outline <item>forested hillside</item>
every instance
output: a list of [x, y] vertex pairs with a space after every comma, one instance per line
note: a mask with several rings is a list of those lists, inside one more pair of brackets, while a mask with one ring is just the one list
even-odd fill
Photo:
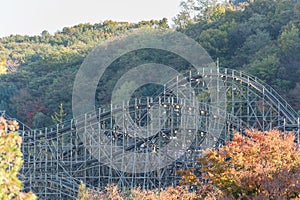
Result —
[[[292, 0], [257, 0], [249, 4], [242, 2], [235, 1], [231, 3], [223, 4], [212, 3], [208, 5], [201, 4], [202, 1], [188, 0], [181, 4], [182, 10], [174, 19], [177, 29], [195, 39], [207, 50], [214, 60], [219, 59], [221, 67], [233, 68], [248, 72], [260, 78], [272, 86], [293, 105], [296, 110], [300, 110], [300, 1]], [[0, 98], [0, 110], [5, 110], [11, 115], [23, 121], [33, 127], [42, 127], [53, 123], [50, 116], [58, 111], [58, 106], [62, 103], [66, 118], [71, 118], [71, 97], [73, 81], [77, 71], [85, 57], [92, 48], [109, 38], [114, 37], [131, 30], [143, 27], [158, 28], [169, 28], [166, 18], [161, 20], [145, 21], [135, 24], [131, 23], [107, 21], [96, 24], [82, 24], [72, 27], [67, 27], [51, 36], [46, 30], [37, 36], [28, 36], [14, 35], [0, 39]], [[165, 56], [161, 62], [166, 62], [169, 56]], [[102, 97], [105, 97], [105, 91], [100, 91]], [[106, 99], [101, 99], [104, 104]]]
[[32, 127], [43, 127], [54, 123], [51, 117], [59, 109], [59, 105], [63, 104], [64, 113], [66, 114], [65, 119], [71, 118], [71, 99], [73, 83], [76, 73], [88, 52], [96, 46], [111, 37], [116, 37], [124, 32], [145, 27], [168, 28], [167, 19], [162, 20], [144, 21], [134, 24], [132, 23], [122, 22], [106, 21], [102, 23], [94, 24], [82, 24], [72, 27], [66, 27], [53, 35], [44, 30], [39, 36], [28, 36], [14, 35], [0, 39], [0, 102], [0, 110], [5, 110], [8, 114], [17, 118]]
[[272, 86], [294, 106], [298, 110], [300, 110], [300, 37], [299, 31], [300, 27], [300, 1], [294, 0], [256, 0], [252, 3], [248, 4], [243, 1], [233, 1], [233, 4], [221, 5], [211, 3], [210, 9], [200, 9], [196, 5], [204, 7], [197, 1], [188, 0], [182, 4], [183, 8], [182, 12], [176, 16], [176, 21], [183, 32], [197, 40], [209, 53], [215, 61], [219, 57], [221, 67], [233, 68], [244, 71], [256, 76]]

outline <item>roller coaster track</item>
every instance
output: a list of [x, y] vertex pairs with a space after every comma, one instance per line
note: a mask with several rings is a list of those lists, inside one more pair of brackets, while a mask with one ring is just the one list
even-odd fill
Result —
[[[76, 199], [78, 185], [81, 179], [90, 187], [103, 188], [108, 184], [115, 183], [124, 188], [140, 186], [144, 189], [148, 189], [178, 184], [179, 177], [175, 171], [181, 168], [195, 168], [199, 167], [195, 159], [205, 147], [206, 138], [212, 138], [215, 147], [222, 145], [225, 141], [230, 139], [232, 132], [238, 131], [242, 133], [244, 129], [252, 128], [264, 131], [273, 128], [278, 128], [295, 132], [299, 141], [300, 120], [293, 108], [272, 88], [258, 79], [243, 72], [227, 69], [217, 69], [217, 74], [206, 71], [199, 73], [190, 72], [185, 78], [179, 79], [175, 77], [164, 85], [164, 91], [157, 97], [138, 98], [133, 104], [111, 105], [106, 111], [104, 108], [84, 114], [76, 119], [69, 120], [57, 125], [41, 129], [34, 130], [20, 122], [20, 134], [23, 138], [22, 148], [24, 163], [20, 176], [25, 182], [25, 190], [32, 190], [42, 199]], [[123, 145], [122, 149], [111, 156], [118, 157], [123, 152], [141, 152], [152, 153], [176, 138], [179, 132], [195, 132], [196, 137], [185, 154], [171, 164], [156, 171], [142, 173], [130, 173], [108, 167], [108, 160], [103, 161], [102, 157], [94, 157], [92, 149], [93, 145], [87, 146], [82, 137], [83, 133], [96, 140], [107, 139], [110, 146]], [[150, 119], [160, 123], [161, 116], [153, 116], [154, 114], [166, 116], [165, 126], [159, 130], [152, 130], [155, 134], [140, 138], [135, 135], [137, 131], [143, 130], [143, 124], [148, 123]], [[208, 83], [216, 80], [223, 84], [214, 86], [216, 90], [224, 93], [224, 99], [211, 98], [212, 89], [207, 87]], [[188, 127], [182, 124], [192, 114], [196, 122], [196, 127]], [[0, 115], [10, 118], [4, 111], [0, 111]]]
[[[229, 77], [238, 81], [239, 80], [244, 83], [245, 83], [254, 88], [262, 94], [262, 95], [267, 97], [274, 105], [278, 105], [283, 114], [288, 122], [292, 124], [297, 124], [297, 114], [295, 110], [288, 104], [286, 100], [285, 100], [270, 86], [265, 84], [264, 82], [257, 78], [247, 74], [243, 72], [238, 72], [234, 70], [226, 69], [225, 69], [223, 73], [219, 73], [219, 76], [224, 77]], [[238, 76], [235, 74], [238, 73]]]

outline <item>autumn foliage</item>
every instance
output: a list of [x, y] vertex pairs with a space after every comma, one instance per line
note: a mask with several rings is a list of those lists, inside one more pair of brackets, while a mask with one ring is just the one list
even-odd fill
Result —
[[200, 198], [197, 198], [197, 194], [195, 192], [191, 192], [185, 187], [178, 186], [176, 187], [169, 187], [163, 190], [142, 190], [139, 188], [121, 191], [116, 185], [108, 186], [103, 190], [102, 191], [98, 191], [90, 189], [85, 189], [84, 185], [82, 183], [79, 190], [78, 198], [76, 199], [81, 200], [91, 200], [89, 199], [97, 200], [104, 200], [108, 199], [115, 200], [158, 200], [156, 199], [165, 200], [176, 200], [178, 199], [195, 200]]
[[184, 186], [170, 187], [163, 190], [152, 190], [148, 191], [137, 189], [133, 189], [126, 191], [119, 190], [117, 186], [111, 186], [102, 191], [98, 192], [89, 189], [85, 189], [80, 192], [83, 198], [77, 198], [79, 199], [146, 199], [204, 199], [208, 200], [221, 199], [300, 199], [300, 149], [295, 141], [295, 137], [293, 133], [283, 133], [276, 130], [267, 132], [247, 131], [245, 135], [234, 134], [233, 140], [229, 142], [223, 147], [216, 149], [209, 149], [205, 151], [199, 161], [203, 167], [200, 169], [201, 177], [196, 176], [191, 170], [180, 170], [179, 172], [182, 176], [182, 180], [180, 183]]
[[22, 188], [22, 182], [17, 178], [18, 173], [21, 168], [23, 162], [22, 158], [22, 154], [20, 149], [22, 141], [22, 139], [16, 131], [19, 129], [17, 122], [9, 120], [9, 122], [2, 117], [0, 117], [0, 200], [8, 200], [12, 199], [17, 200], [32, 200], [37, 198], [32, 192], [27, 193], [21, 192]]
[[[247, 131], [245, 137], [239, 134], [235, 134], [233, 140], [229, 142], [224, 146], [218, 149], [208, 149], [199, 160], [202, 165], [201, 171], [202, 175], [201, 179], [218, 188], [225, 194], [223, 198], [236, 199], [291, 199], [300, 197], [300, 150], [298, 146], [295, 142], [295, 136], [291, 133], [283, 133], [276, 130], [267, 132], [253, 132]], [[188, 184], [198, 184], [200, 179], [196, 179], [192, 172], [186, 170], [183, 174], [183, 183]]]

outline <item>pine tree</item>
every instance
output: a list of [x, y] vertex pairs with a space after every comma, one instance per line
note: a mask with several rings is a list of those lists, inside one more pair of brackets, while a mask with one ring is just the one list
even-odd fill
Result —
[[66, 115], [66, 114], [63, 108], [63, 104], [61, 102], [58, 107], [59, 109], [59, 111], [58, 112], [54, 112], [54, 113], [51, 117], [52, 121], [55, 123], [62, 124]]

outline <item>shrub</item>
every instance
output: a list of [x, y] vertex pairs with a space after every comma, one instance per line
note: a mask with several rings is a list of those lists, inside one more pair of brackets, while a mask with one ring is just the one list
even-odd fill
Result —
[[228, 197], [251, 199], [288, 199], [300, 197], [300, 150], [298, 144], [295, 143], [295, 137], [293, 133], [282, 133], [276, 130], [267, 132], [247, 131], [245, 137], [239, 134], [235, 134], [233, 140], [229, 142], [224, 146], [218, 149], [209, 149], [204, 153], [203, 157], [199, 159], [203, 167], [201, 168], [202, 178], [218, 188], [225, 193]]
[[9, 122], [2, 117], [0, 117], [0, 199], [7, 200], [13, 199], [16, 200], [33, 200], [37, 197], [31, 192], [27, 193], [21, 192], [23, 183], [17, 177], [18, 173], [21, 168], [23, 162], [22, 158], [22, 154], [20, 149], [22, 141], [22, 139], [19, 135], [17, 131], [19, 127], [18, 126], [17, 122], [9, 120]]

